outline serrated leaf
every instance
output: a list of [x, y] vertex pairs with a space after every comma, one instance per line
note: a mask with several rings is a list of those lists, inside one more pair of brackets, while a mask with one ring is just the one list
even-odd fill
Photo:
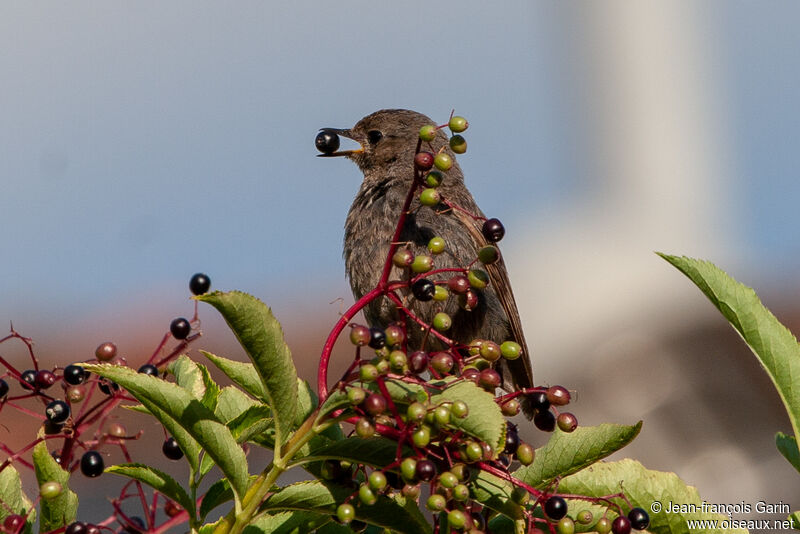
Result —
[[[177, 385], [158, 378], [143, 374], [126, 367], [107, 364], [83, 364], [87, 370], [115, 381], [149, 409], [158, 418], [167, 415], [165, 419], [173, 425], [175, 421], [197, 442], [214, 461], [223, 473], [230, 481], [237, 495], [241, 497], [246, 489], [248, 475], [245, 454], [227, 427], [217, 419], [213, 412], [206, 407], [186, 390]], [[188, 456], [188, 450], [183, 452]]]
[[[356, 463], [378, 467], [382, 467], [390, 464], [395, 460], [397, 453], [397, 442], [382, 437], [360, 438], [356, 436], [329, 443], [319, 448], [314, 448], [310, 456], [296, 460], [289, 465], [297, 465], [313, 461], [319, 461], [330, 459], [346, 460]], [[406, 447], [405, 452], [410, 452]]]
[[[302, 510], [325, 514], [335, 514], [336, 506], [352, 494], [352, 489], [325, 482], [311, 481], [297, 483], [283, 488], [269, 497], [260, 507], [260, 511], [271, 511]], [[431, 532], [431, 528], [417, 507], [406, 507], [396, 501], [381, 494], [373, 506], [356, 507], [356, 519], [401, 533], [420, 534]]]
[[252, 406], [261, 405], [267, 407], [254, 400], [237, 388], [232, 386], [225, 386], [220, 392], [215, 409], [215, 414], [220, 421], [227, 424], [239, 416]]
[[195, 518], [195, 503], [185, 490], [171, 477], [165, 473], [156, 469], [143, 464], [118, 464], [106, 468], [106, 472], [124, 476], [146, 484], [175, 501], [188, 512], [190, 518]]
[[12, 464], [7, 464], [0, 472], [0, 503], [4, 503], [0, 507], [0, 525], [8, 515], [17, 514], [27, 517], [26, 525], [23, 529], [23, 534], [30, 534], [34, 523], [36, 519], [36, 510], [31, 510], [32, 504], [23, 491], [19, 473]]
[[36, 478], [39, 485], [51, 481], [58, 482], [62, 488], [61, 494], [53, 498], [40, 500], [39, 528], [41, 533], [49, 532], [63, 527], [75, 520], [78, 504], [78, 496], [70, 489], [68, 484], [70, 476], [50, 454], [44, 441], [35, 444], [33, 451], [33, 461]]
[[501, 409], [495, 401], [495, 396], [484, 390], [471, 381], [462, 380], [453, 383], [439, 393], [431, 396], [431, 403], [435, 405], [447, 401], [461, 400], [467, 403], [469, 410], [468, 416], [462, 419], [451, 417], [450, 425], [461, 430], [467, 434], [488, 443], [497, 454], [504, 448], [506, 425]]
[[268, 307], [259, 300], [247, 294], [235, 291], [226, 293], [216, 292], [203, 295], [196, 298], [213, 306], [221, 313], [254, 365], [264, 387], [268, 404], [272, 409], [275, 422], [277, 443], [281, 444], [285, 441], [294, 425], [297, 408], [297, 374], [289, 349], [284, 340], [281, 326]]
[[174, 375], [176, 384], [183, 388], [193, 395], [197, 400], [201, 400], [205, 393], [205, 385], [198, 364], [192, 360], [186, 355], [180, 355], [177, 359], [171, 362], [168, 366], [168, 371]]
[[792, 465], [800, 473], [800, 449], [799, 451], [797, 441], [794, 436], [789, 436], [779, 431], [776, 435], [776, 445], [779, 451]]
[[[650, 525], [647, 531], [656, 534], [681, 534], [709, 532], [719, 532], [722, 527], [722, 522], [728, 517], [718, 514], [703, 512], [703, 501], [694, 487], [686, 485], [675, 473], [648, 470], [634, 460], [627, 459], [617, 462], [599, 462], [561, 480], [558, 487], [559, 493], [578, 494], [590, 497], [599, 497], [617, 493], [623, 491], [633, 507], [639, 506], [650, 512]], [[705, 521], [718, 521], [717, 528], [709, 528], [707, 524], [700, 523], [690, 530], [688, 521]], [[685, 512], [680, 509], [667, 512], [666, 508], [671, 503], [684, 507]], [[659, 503], [663, 508], [657, 513], [653, 512], [652, 503]], [[725, 529], [726, 532], [734, 532], [747, 533], [745, 529]]]
[[[296, 534], [314, 532], [320, 527], [331, 522], [331, 516], [318, 514], [305, 511], [295, 511], [293, 512], [284, 512], [271, 515], [263, 515], [243, 529], [243, 534]], [[353, 532], [348, 529], [344, 532]]]
[[259, 376], [253, 364], [249, 362], [242, 362], [222, 357], [206, 351], [199, 350], [205, 356], [238, 386], [255, 398], [265, 403], [269, 403], [269, 399], [266, 389]]
[[513, 473], [515, 477], [536, 488], [543, 489], [549, 485], [558, 477], [567, 476], [608, 456], [631, 442], [638, 434], [642, 425], [641, 421], [632, 426], [612, 424], [605, 424], [589, 427], [578, 426], [572, 433], [565, 433], [559, 430], [555, 430], [547, 444], [537, 450], [532, 465], [520, 468]]
[[663, 258], [674, 266], [694, 282], [738, 332], [764, 367], [777, 390], [788, 414], [792, 425], [795, 438], [800, 440], [800, 347], [795, 337], [760, 301], [754, 290], [738, 282], [713, 264], [709, 262], [689, 258], [659, 254]]
[[[228, 480], [223, 478], [217, 481], [209, 487], [202, 499], [199, 510], [199, 517], [200, 521], [204, 521], [206, 517], [212, 510], [220, 505], [233, 499], [233, 493], [230, 487]], [[259, 477], [256, 475], [252, 475], [249, 480], [250, 484]]]

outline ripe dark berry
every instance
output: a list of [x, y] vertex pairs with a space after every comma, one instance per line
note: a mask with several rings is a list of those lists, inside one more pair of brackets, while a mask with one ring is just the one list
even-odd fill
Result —
[[560, 406], [568, 404], [571, 400], [571, 396], [568, 390], [562, 386], [552, 386], [548, 388], [546, 393], [548, 401], [553, 405]]
[[552, 496], [545, 502], [544, 511], [549, 518], [557, 521], [567, 515], [567, 503], [562, 497], [556, 496]]
[[415, 374], [420, 374], [424, 372], [427, 368], [429, 363], [429, 358], [427, 353], [423, 351], [415, 351], [409, 358], [408, 365], [411, 372]]
[[368, 345], [372, 348], [377, 350], [383, 348], [386, 343], [386, 339], [385, 334], [383, 330], [378, 328], [370, 328], [370, 339]]
[[496, 388], [499, 387], [502, 381], [500, 374], [496, 370], [489, 368], [480, 372], [479, 381], [479, 385], [488, 390], [492, 391]]
[[617, 516], [612, 523], [612, 529], [613, 534], [630, 534], [632, 525], [630, 521], [627, 517], [623, 516]]
[[627, 515], [630, 522], [632, 528], [636, 530], [644, 530], [649, 526], [650, 520], [648, 513], [643, 509], [639, 507], [636, 507], [631, 509]]
[[70, 417], [70, 408], [68, 404], [60, 400], [53, 400], [45, 407], [45, 414], [48, 420], [49, 421], [54, 424], [60, 424], [65, 422]]
[[508, 454], [513, 454], [516, 452], [520, 442], [517, 430], [515, 426], [511, 423], [507, 423], [507, 430], [506, 434], [504, 452]]
[[548, 411], [540, 411], [535, 414], [533, 421], [536, 427], [540, 430], [547, 432], [551, 432], [555, 429], [556, 423], [556, 419], [552, 412]]
[[17, 514], [10, 514], [4, 519], [3, 524], [3, 531], [10, 534], [14, 534], [21, 531], [26, 522], [24, 516]]
[[42, 389], [46, 389], [50, 387], [55, 383], [57, 379], [54, 373], [48, 370], [39, 370], [36, 374], [35, 380], [35, 384], [38, 388]]
[[159, 376], [158, 368], [152, 364], [144, 364], [138, 369], [138, 373], [140, 373], [155, 377]]
[[462, 275], [457, 275], [448, 280], [448, 288], [454, 293], [459, 294], [463, 294], [467, 292], [470, 288], [469, 280], [466, 276]]
[[59, 434], [62, 430], [65, 424], [54, 423], [46, 419], [43, 426], [43, 430], [46, 435], [52, 435]]
[[378, 415], [382, 413], [386, 410], [387, 404], [386, 400], [381, 394], [377, 393], [372, 393], [367, 397], [363, 403], [363, 408], [368, 414], [373, 415]]
[[167, 458], [173, 460], [180, 460], [184, 454], [176, 440], [172, 436], [163, 443], [162, 447], [162, 451]]
[[98, 383], [98, 387], [104, 394], [108, 395], [112, 395], [119, 390], [119, 385], [112, 381], [105, 378], [101, 378]]
[[531, 407], [538, 411], [547, 411], [550, 407], [550, 403], [545, 392], [534, 392], [536, 393], [531, 393], [526, 396]]
[[469, 367], [464, 369], [461, 375], [463, 379], [473, 382], [477, 384], [480, 376], [480, 371], [473, 367]]
[[505, 236], [505, 230], [503, 225], [497, 218], [492, 218], [485, 221], [482, 227], [482, 232], [487, 241], [494, 243], [499, 242]]
[[30, 369], [22, 372], [21, 375], [22, 385], [24, 389], [33, 390], [36, 386], [36, 381], [37, 371]]
[[467, 311], [471, 311], [477, 307], [479, 303], [479, 299], [476, 291], [469, 289], [463, 294], [459, 296], [458, 301], [460, 307]]
[[210, 278], [206, 274], [200, 273], [196, 273], [191, 277], [189, 287], [192, 294], [197, 295], [201, 295], [206, 293], [209, 291], [211, 284]]
[[96, 451], [88, 451], [83, 454], [80, 463], [80, 467], [82, 474], [88, 477], [96, 477], [101, 475], [104, 469], [104, 462], [102, 456]]
[[435, 477], [436, 473], [436, 468], [435, 464], [431, 461], [426, 459], [417, 460], [415, 468], [415, 478], [421, 481], [426, 482], [431, 480]]
[[412, 293], [417, 300], [424, 302], [432, 300], [434, 296], [436, 287], [434, 283], [427, 279], [423, 278], [414, 282], [411, 287]]
[[87, 534], [88, 529], [86, 523], [81, 521], [75, 521], [67, 526], [64, 534]]
[[0, 400], [2, 400], [7, 394], [9, 390], [9, 386], [7, 382], [5, 380], [1, 379], [0, 380]]
[[66, 366], [63, 371], [63, 378], [66, 383], [72, 385], [79, 385], [83, 383], [88, 376], [88, 372], [84, 368], [80, 366], [71, 364]]
[[115, 344], [111, 342], [104, 342], [98, 346], [95, 352], [96, 358], [100, 361], [109, 361], [115, 357], [117, 353], [117, 348]]
[[188, 320], [184, 318], [180, 317], [171, 321], [170, 326], [170, 331], [173, 336], [174, 337], [179, 340], [182, 340], [187, 338], [191, 331], [191, 326]]
[[425, 171], [431, 169], [434, 163], [434, 155], [429, 152], [420, 152], [415, 155], [414, 162], [416, 168], [420, 170]]
[[317, 135], [315, 139], [315, 146], [317, 150], [324, 154], [331, 154], [337, 151], [340, 146], [340, 141], [339, 137], [335, 132], [328, 130], [322, 130]]

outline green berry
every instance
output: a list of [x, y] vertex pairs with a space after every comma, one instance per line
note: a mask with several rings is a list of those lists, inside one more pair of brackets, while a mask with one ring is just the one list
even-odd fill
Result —
[[517, 459], [522, 465], [526, 466], [531, 464], [534, 460], [535, 452], [532, 446], [524, 442], [519, 444], [515, 453]]
[[418, 422], [422, 421], [425, 417], [427, 413], [426, 407], [422, 404], [418, 402], [413, 402], [408, 406], [407, 413], [407, 417], [409, 422]]
[[568, 433], [573, 432], [577, 428], [578, 424], [577, 418], [574, 414], [567, 412], [563, 412], [558, 415], [557, 420], [557, 425], [561, 431]]
[[575, 524], [573, 520], [568, 517], [564, 517], [557, 522], [556, 529], [559, 534], [575, 534]]
[[433, 207], [438, 205], [441, 201], [441, 196], [438, 190], [434, 188], [425, 188], [420, 194], [419, 199], [420, 203], [424, 206]]
[[386, 476], [383, 472], [375, 470], [371, 472], [369, 476], [368, 481], [370, 488], [376, 491], [380, 491], [386, 487], [388, 482]]
[[346, 503], [340, 504], [337, 508], [337, 517], [339, 521], [343, 524], [349, 524], [355, 517], [355, 508], [351, 504]]
[[366, 397], [366, 391], [359, 387], [350, 387], [347, 392], [348, 399], [352, 405], [357, 405], [364, 401]]
[[392, 258], [393, 264], [400, 268], [405, 268], [411, 266], [414, 259], [414, 255], [412, 251], [406, 248], [399, 248], [394, 254]]
[[507, 401], [501, 405], [501, 410], [504, 415], [510, 417], [517, 415], [521, 411], [521, 406], [520, 402], [516, 399], [512, 399]]
[[403, 351], [399, 350], [393, 350], [389, 355], [389, 363], [391, 368], [396, 371], [400, 372], [404, 371], [407, 365], [407, 356]]
[[612, 521], [606, 517], [601, 517], [594, 526], [594, 530], [600, 534], [607, 534], [611, 531], [612, 527]]
[[457, 400], [453, 402], [450, 408], [451, 414], [457, 418], [461, 419], [466, 417], [469, 413], [469, 408], [466, 402], [462, 400]]
[[428, 510], [436, 512], [444, 510], [446, 507], [446, 499], [443, 495], [437, 494], [433, 494], [427, 499], [426, 506]]
[[62, 486], [59, 482], [55, 481], [49, 481], [40, 485], [39, 491], [42, 498], [47, 500], [52, 499], [59, 496], [62, 492]]
[[430, 271], [433, 267], [433, 257], [426, 255], [420, 255], [415, 257], [411, 265], [411, 268], [414, 273], [424, 273]]
[[390, 325], [384, 330], [385, 336], [385, 342], [386, 346], [391, 347], [396, 347], [401, 345], [405, 340], [405, 334], [403, 330], [400, 326], [396, 325]]
[[414, 481], [416, 476], [416, 466], [417, 462], [416, 459], [408, 457], [403, 460], [400, 465], [401, 474], [404, 479], [408, 481]]
[[419, 134], [419, 138], [423, 141], [429, 142], [434, 140], [436, 136], [437, 130], [436, 126], [432, 125], [426, 125], [420, 128]]
[[520, 357], [522, 353], [522, 349], [520, 345], [513, 341], [504, 341], [500, 346], [500, 350], [503, 357], [508, 360], [514, 360]]
[[477, 289], [484, 289], [489, 283], [489, 278], [488, 274], [484, 271], [479, 269], [473, 269], [468, 272], [468, 279], [471, 286]]
[[454, 359], [449, 353], [441, 352], [436, 354], [431, 358], [430, 362], [430, 366], [436, 371], [441, 374], [446, 374], [450, 372], [454, 365]]
[[526, 504], [530, 500], [530, 495], [527, 490], [524, 489], [517, 486], [512, 489], [511, 500], [517, 504], [522, 505]]
[[371, 488], [367, 484], [362, 484], [359, 488], [359, 498], [362, 503], [369, 506], [374, 505], [377, 501], [377, 497]]
[[502, 354], [501, 347], [496, 344], [495, 342], [486, 340], [481, 345], [479, 351], [480, 356], [484, 359], [490, 362], [494, 362], [500, 358]]
[[429, 240], [427, 247], [429, 251], [433, 254], [438, 254], [442, 253], [445, 249], [445, 240], [441, 237], [435, 236]]
[[444, 426], [450, 423], [451, 415], [449, 406], [441, 405], [436, 407], [434, 411], [434, 419], [436, 423], [441, 426]]
[[461, 463], [457, 463], [450, 468], [450, 472], [454, 474], [459, 480], [463, 482], [468, 480], [470, 477], [469, 469], [465, 464]]
[[496, 263], [500, 259], [500, 255], [499, 250], [494, 245], [488, 245], [481, 248], [478, 252], [478, 257], [479, 261], [485, 265], [490, 265]]
[[443, 312], [439, 312], [434, 316], [433, 321], [433, 328], [439, 332], [443, 332], [449, 330], [452, 325], [452, 321], [451, 317], [447, 314]]
[[429, 444], [431, 439], [430, 427], [423, 425], [413, 432], [411, 436], [412, 441], [414, 445], [420, 448], [424, 448]]
[[371, 382], [377, 379], [380, 373], [376, 366], [371, 364], [363, 364], [360, 369], [360, 379], [364, 382]]
[[[375, 365], [380, 375], [386, 375], [390, 370], [390, 366], [389, 362], [385, 359], [381, 359], [376, 361], [375, 360]], [[384, 348], [380, 350], [385, 350]]]
[[466, 152], [467, 148], [467, 143], [464, 137], [460, 135], [453, 135], [450, 139], [449, 144], [454, 153], [458, 154], [462, 154]]
[[362, 417], [356, 422], [355, 429], [357, 436], [365, 439], [371, 437], [375, 434], [375, 427], [368, 418]]
[[425, 184], [429, 187], [436, 187], [440, 186], [444, 179], [444, 175], [438, 171], [431, 171], [426, 175], [425, 180]]
[[459, 530], [463, 529], [466, 523], [466, 515], [460, 510], [455, 509], [449, 512], [447, 516], [449, 526]]
[[469, 489], [466, 485], [462, 484], [457, 484], [453, 489], [452, 494], [454, 499], [458, 501], [465, 501], [469, 498], [470, 494]]
[[453, 116], [450, 120], [448, 124], [449, 129], [454, 133], [460, 133], [466, 130], [469, 126], [468, 122], [464, 117], [460, 116]]
[[450, 489], [454, 488], [459, 482], [458, 477], [450, 471], [442, 473], [439, 477], [439, 484], [444, 487]]
[[421, 490], [419, 485], [405, 484], [402, 489], [401, 492], [403, 496], [410, 499], [415, 500], [420, 496]]
[[593, 520], [593, 513], [589, 510], [583, 510], [578, 513], [576, 517], [576, 521], [582, 524], [586, 525], [590, 524]]
[[436, 285], [433, 296], [433, 300], [439, 302], [446, 301], [449, 296], [449, 292], [445, 287], [440, 285]]
[[434, 166], [438, 169], [442, 171], [446, 171], [450, 169], [453, 165], [453, 159], [449, 154], [442, 152], [439, 153], [434, 156]]
[[465, 454], [468, 461], [473, 462], [481, 460], [483, 456], [483, 449], [479, 443], [473, 441], [469, 441], [465, 446]]

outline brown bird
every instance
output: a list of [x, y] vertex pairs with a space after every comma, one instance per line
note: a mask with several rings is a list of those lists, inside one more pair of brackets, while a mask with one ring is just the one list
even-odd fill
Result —
[[[328, 156], [344, 156], [355, 162], [365, 177], [346, 218], [344, 245], [345, 267], [354, 295], [357, 299], [377, 286], [403, 205], [414, 178], [414, 160], [421, 126], [435, 124], [429, 117], [410, 110], [393, 109], [375, 112], [363, 118], [351, 129], [326, 128], [321, 131], [353, 139], [361, 145], [360, 149], [331, 152]], [[445, 311], [452, 319], [452, 327], [446, 333], [449, 338], [464, 345], [475, 339], [487, 339], [499, 343], [512, 339], [521, 345], [524, 354], [515, 360], [500, 359], [497, 363], [505, 384], [511, 383], [518, 388], [529, 388], [534, 386], [530, 358], [505, 265], [501, 260], [485, 267], [490, 279], [489, 286], [478, 292], [478, 305], [470, 311], [464, 310], [453, 295], [444, 302], [420, 302], [407, 290], [404, 295], [408, 309], [429, 324], [437, 311]], [[478, 250], [489, 244], [481, 231], [483, 220], [471, 216], [484, 217], [464, 183], [463, 174], [448, 143], [449, 139], [444, 130], [438, 130], [433, 141], [423, 144], [423, 149], [436, 153], [443, 148], [454, 160], [438, 190], [444, 199], [465, 210], [451, 209], [443, 204], [433, 208], [421, 206], [418, 197], [414, 199], [399, 240], [416, 254], [430, 254], [427, 248], [430, 239], [437, 235], [446, 241], [445, 251], [434, 257], [435, 268], [467, 267], [476, 259]], [[396, 307], [388, 298], [381, 298], [371, 303], [364, 311], [368, 324], [383, 328], [399, 319]], [[409, 342], [418, 347], [425, 333], [417, 324], [409, 322], [407, 326]], [[408, 279], [408, 270], [394, 267], [389, 280]], [[429, 277], [433, 281], [451, 278], [452, 272]], [[530, 418], [534, 414], [523, 400], [523, 409]], [[424, 341], [430, 346], [437, 342], [430, 336]]]

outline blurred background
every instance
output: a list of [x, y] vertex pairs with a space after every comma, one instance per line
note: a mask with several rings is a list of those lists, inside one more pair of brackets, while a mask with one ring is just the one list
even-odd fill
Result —
[[[712, 503], [786, 502], [799, 507], [800, 478], [774, 448], [774, 432], [792, 430], [775, 391], [742, 341], [691, 283], [652, 252], [657, 251], [707, 258], [758, 291], [767, 306], [796, 333], [800, 327], [800, 179], [800, 111], [795, 90], [800, 82], [800, 6], [792, 2], [615, 2], [567, 4], [510, 0], [497, 7], [483, 2], [214, 3], [179, 1], [167, 3], [75, 2], [68, 4], [5, 2], [0, 7], [0, 321], [33, 338], [43, 365], [61, 365], [88, 358], [100, 342], [113, 339], [132, 366], [146, 360], [174, 317], [192, 315], [187, 282], [194, 272], [208, 272], [216, 289], [241, 289], [264, 299], [283, 323], [303, 376], [312, 377], [327, 330], [352, 300], [341, 257], [344, 218], [360, 182], [360, 172], [349, 161], [318, 159], [312, 142], [319, 127], [347, 127], [380, 108], [410, 107], [444, 123], [452, 109], [469, 119], [469, 151], [459, 159], [472, 192], [486, 214], [503, 220], [508, 231], [502, 245], [533, 352], [537, 381], [575, 389], [574, 411], [582, 424], [645, 422], [642, 434], [617, 457], [634, 457], [653, 469], [675, 471]], [[204, 336], [195, 346], [237, 358], [243, 354], [211, 308], [201, 308]], [[0, 442], [19, 446], [18, 418], [0, 412]], [[25, 368], [24, 346], [0, 344], [0, 356]], [[526, 438], [542, 444], [539, 432], [522, 430]], [[350, 351], [341, 350], [336, 364], [344, 366]]]

